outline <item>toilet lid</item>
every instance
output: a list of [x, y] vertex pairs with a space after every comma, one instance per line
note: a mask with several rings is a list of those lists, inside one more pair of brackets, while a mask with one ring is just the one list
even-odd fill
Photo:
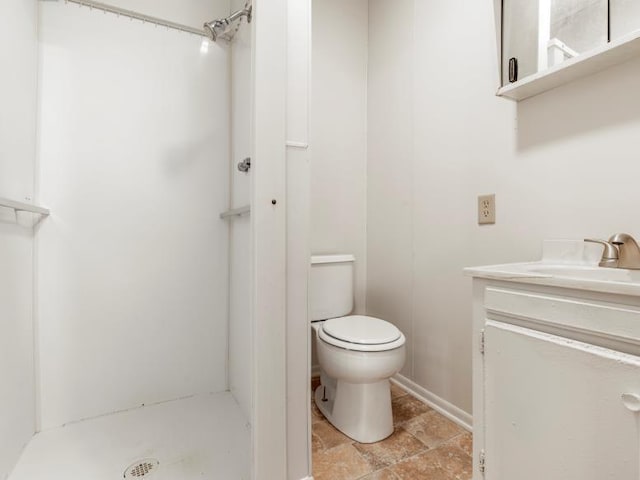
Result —
[[322, 326], [322, 330], [328, 335], [340, 341], [356, 344], [365, 345], [379, 345], [388, 344], [394, 342], [400, 338], [402, 334], [395, 326], [388, 322], [377, 318], [365, 316], [356, 315], [326, 320]]

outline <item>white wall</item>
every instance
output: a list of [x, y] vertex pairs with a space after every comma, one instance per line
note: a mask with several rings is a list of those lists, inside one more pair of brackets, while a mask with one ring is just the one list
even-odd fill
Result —
[[42, 227], [38, 241], [41, 426], [47, 428], [79, 419], [136, 406], [202, 392], [225, 390], [227, 349], [227, 226], [217, 215], [227, 208], [229, 137], [227, 51], [213, 43], [206, 54], [201, 51], [202, 38], [62, 3], [41, 3], [40, 168], [42, 201], [51, 207], [53, 214]]
[[[30, 214], [20, 214], [17, 222], [12, 210], [0, 209], [0, 459], [0, 478], [4, 479], [13, 467], [21, 450], [35, 432], [34, 352], [32, 307], [33, 303], [33, 231], [30, 227], [32, 219]], [[34, 177], [36, 132], [37, 36], [37, 4], [35, 0], [5, 0], [0, 3], [0, 63], [4, 66], [0, 80], [0, 197], [23, 201], [33, 200], [35, 193]]]
[[[252, 340], [252, 329], [250, 305], [249, 299], [251, 294], [251, 241], [250, 216], [242, 216], [230, 220], [230, 278], [229, 387], [240, 406], [248, 421], [251, 417], [251, 407], [252, 401], [251, 386], [253, 353], [250, 347]], [[232, 119], [230, 169], [231, 183], [230, 208], [239, 208], [250, 204], [251, 182], [252, 172], [242, 173], [237, 168], [238, 162], [251, 155], [251, 123], [252, 105], [251, 100], [252, 78], [252, 33], [250, 25], [243, 24], [235, 37], [230, 49], [232, 82], [231, 87]], [[245, 0], [232, 0], [233, 11], [243, 8]]]
[[[408, 368], [402, 372], [424, 388], [470, 413], [471, 409], [471, 282], [461, 274], [463, 266], [538, 259], [543, 238], [605, 237], [623, 230], [640, 237], [640, 221], [635, 207], [640, 203], [637, 181], [640, 171], [636, 142], [640, 135], [640, 96], [636, 95], [640, 61], [636, 60], [517, 104], [493, 96], [499, 82], [492, 3], [459, 1], [437, 2], [370, 0], [370, 31], [371, 47], [369, 134], [369, 198], [368, 313], [398, 321], [413, 347]], [[497, 225], [480, 227], [476, 223], [477, 194], [497, 193]], [[411, 156], [414, 162], [399, 162], [397, 157], [381, 153], [400, 143], [411, 142], [399, 157]], [[382, 85], [386, 74], [395, 82], [383, 92]], [[382, 231], [388, 231], [388, 248], [380, 238]], [[397, 87], [402, 77], [409, 93]], [[388, 215], [394, 206], [401, 218]], [[413, 54], [414, 62], [398, 59]], [[411, 244], [410, 256], [403, 250]]]
[[312, 88], [311, 113], [310, 121], [313, 156], [311, 179], [311, 250], [313, 254], [338, 253], [351, 253], [356, 255], [356, 299], [355, 312], [364, 314], [366, 274], [366, 225], [367, 113], [367, 0], [315, 0], [313, 4]]
[[407, 359], [402, 373], [410, 377], [413, 371], [412, 305], [413, 238], [412, 231], [413, 197], [413, 82], [412, 78], [415, 59], [412, 29], [404, 27], [412, 1], [408, 0], [393, 2], [398, 8], [386, 8], [388, 1], [370, 1], [369, 26], [368, 137], [367, 260], [367, 312], [392, 322], [407, 336]]

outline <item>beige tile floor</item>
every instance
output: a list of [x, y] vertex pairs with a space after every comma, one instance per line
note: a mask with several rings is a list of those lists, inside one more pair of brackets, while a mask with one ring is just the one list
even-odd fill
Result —
[[[312, 404], [313, 420], [313, 468], [314, 480], [470, 480], [472, 476], [472, 435], [467, 432], [395, 385], [391, 387], [395, 430], [389, 438], [374, 444], [360, 444], [345, 436], [326, 421], [318, 409]], [[312, 388], [318, 384], [318, 379], [313, 379]]]

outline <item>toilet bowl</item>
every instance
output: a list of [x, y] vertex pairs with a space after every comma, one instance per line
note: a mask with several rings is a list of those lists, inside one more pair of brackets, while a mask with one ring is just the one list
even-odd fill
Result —
[[[391, 341], [383, 343], [362, 343], [362, 337], [353, 337], [352, 341], [331, 337], [324, 329], [324, 323], [338, 321], [346, 323], [356, 321], [366, 330], [366, 323], [378, 324], [384, 320], [369, 317], [354, 316], [341, 318], [313, 324], [321, 372], [321, 385], [317, 387], [314, 396], [315, 403], [324, 416], [338, 429], [351, 438], [361, 443], [374, 443], [390, 436], [394, 432], [391, 402], [389, 378], [399, 372], [405, 361], [405, 337], [397, 330], [398, 336]], [[384, 322], [390, 327], [394, 327], [390, 323]]]
[[327, 420], [346, 435], [361, 443], [373, 443], [381, 440], [394, 433], [389, 378], [399, 372], [405, 361], [405, 337], [393, 324], [381, 319], [359, 315], [347, 315], [353, 308], [353, 257], [346, 255], [313, 257], [310, 289], [313, 337], [316, 344], [321, 374], [321, 383], [314, 392], [314, 401]]

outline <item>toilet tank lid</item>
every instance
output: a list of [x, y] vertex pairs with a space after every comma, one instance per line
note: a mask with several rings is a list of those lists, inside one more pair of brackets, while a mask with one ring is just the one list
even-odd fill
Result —
[[319, 264], [340, 263], [355, 262], [355, 256], [351, 254], [339, 254], [335, 255], [315, 255], [311, 257], [311, 265]]

